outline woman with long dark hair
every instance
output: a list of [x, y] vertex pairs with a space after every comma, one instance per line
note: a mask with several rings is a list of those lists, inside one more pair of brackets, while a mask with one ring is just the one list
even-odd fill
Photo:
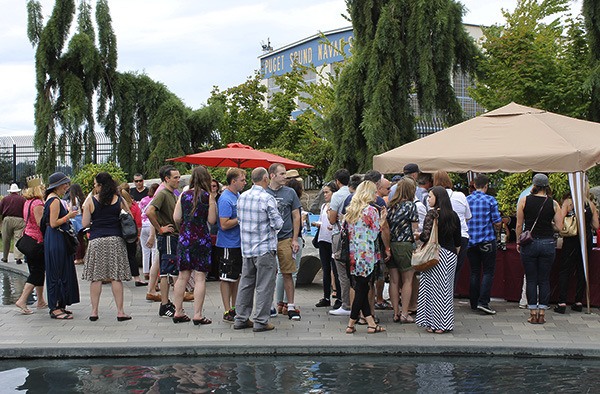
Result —
[[76, 211], [77, 215], [72, 220], [73, 225], [79, 244], [76, 250], [74, 258], [74, 262], [76, 265], [83, 264], [87, 246], [87, 242], [82, 224], [82, 211], [85, 198], [82, 188], [79, 184], [72, 184], [69, 193], [69, 200], [67, 204], [68, 211]]
[[358, 187], [347, 209], [344, 219], [344, 224], [348, 229], [350, 252], [350, 274], [353, 280], [355, 293], [348, 325], [345, 332], [352, 335], [356, 330], [355, 325], [360, 316], [361, 312], [368, 325], [367, 332], [371, 334], [387, 331], [384, 327], [378, 325], [373, 317], [368, 295], [370, 287], [374, 280], [373, 275], [376, 262], [381, 259], [380, 253], [376, 244], [381, 225], [386, 219], [386, 209], [382, 208], [381, 215], [376, 207], [372, 205], [375, 201], [377, 188], [374, 182], [364, 180]]
[[453, 210], [448, 194], [445, 188], [441, 186], [434, 186], [429, 192], [428, 204], [431, 208], [426, 215], [423, 226], [423, 232], [419, 234], [419, 239], [425, 243], [430, 239], [434, 221], [437, 220], [438, 242], [440, 246], [439, 255], [439, 263], [421, 274], [420, 278], [417, 308], [416, 324], [426, 328], [427, 332], [440, 334], [454, 330], [453, 286], [457, 259], [457, 255], [461, 245], [461, 229], [459, 217]]
[[80, 298], [76, 271], [74, 264], [73, 254], [69, 253], [63, 231], [67, 229], [69, 220], [76, 216], [77, 212], [67, 210], [60, 200], [70, 187], [71, 180], [63, 172], [56, 172], [49, 176], [49, 185], [45, 193], [45, 201], [44, 212], [41, 225], [41, 229], [44, 234], [44, 256], [46, 276], [46, 284], [48, 305], [50, 312], [50, 317], [54, 319], [69, 320], [73, 318], [72, 312], [65, 307], [79, 302]]
[[545, 310], [549, 304], [550, 298], [550, 271], [554, 262], [556, 245], [554, 237], [554, 225], [562, 227], [563, 218], [560, 206], [552, 197], [548, 177], [544, 174], [538, 173], [533, 177], [531, 194], [520, 200], [517, 206], [517, 214], [516, 235], [518, 240], [523, 230], [531, 231], [533, 241], [526, 245], [517, 245], [517, 250], [521, 255], [521, 260], [525, 270], [527, 303], [530, 311], [530, 316], [527, 321], [532, 324], [545, 324]]
[[44, 189], [43, 185], [37, 185], [23, 190], [22, 195], [27, 200], [24, 205], [23, 212], [23, 216], [25, 219], [25, 228], [23, 233], [23, 237], [29, 237], [37, 242], [37, 247], [33, 251], [24, 252], [26, 262], [29, 270], [29, 274], [20, 297], [15, 303], [21, 313], [26, 315], [34, 313], [27, 307], [27, 300], [34, 289], [37, 297], [37, 308], [39, 309], [48, 307], [44, 296], [44, 284], [45, 276], [44, 255], [43, 236], [39, 227], [41, 219], [43, 215], [44, 201], [43, 203]]
[[128, 211], [127, 205], [119, 195], [116, 183], [110, 174], [101, 171], [94, 179], [94, 185], [93, 196], [85, 201], [82, 223], [84, 227], [90, 227], [88, 251], [84, 267], [83, 278], [90, 282], [91, 313], [89, 317], [89, 321], [97, 321], [99, 317], [98, 312], [100, 297], [102, 289], [102, 281], [110, 280], [114, 299], [117, 309], [117, 321], [126, 321], [132, 318], [124, 312], [123, 280], [131, 280], [131, 275], [125, 242], [122, 235], [120, 220], [121, 209]]
[[174, 221], [179, 224], [180, 229], [177, 250], [177, 262], [179, 273], [174, 289], [174, 304], [176, 309], [173, 318], [173, 323], [189, 322], [190, 318], [185, 313], [183, 309], [183, 300], [185, 289], [192, 272], [194, 270], [194, 310], [193, 321], [194, 325], [211, 324], [211, 320], [202, 314], [203, 305], [205, 296], [205, 287], [206, 275], [211, 269], [211, 239], [208, 224], [215, 224], [217, 219], [217, 212], [215, 196], [210, 193], [211, 177], [205, 167], [199, 166], [193, 170], [190, 182], [190, 188], [181, 194], [176, 204], [173, 216]]

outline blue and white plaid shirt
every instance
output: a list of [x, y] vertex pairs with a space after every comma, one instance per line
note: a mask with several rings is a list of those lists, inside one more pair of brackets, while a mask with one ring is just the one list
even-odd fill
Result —
[[265, 191], [261, 186], [253, 185], [251, 189], [243, 193], [238, 200], [237, 205], [237, 212], [240, 229], [242, 257], [259, 257], [271, 251], [276, 251], [278, 242], [277, 235], [278, 231], [282, 228], [284, 222], [277, 208], [277, 203], [274, 197]]
[[476, 191], [469, 195], [467, 199], [472, 215], [472, 217], [468, 223], [469, 242], [468, 247], [484, 242], [491, 242], [496, 240], [496, 235], [493, 224], [501, 222], [501, 217], [498, 210], [498, 204], [495, 198], [480, 191]]

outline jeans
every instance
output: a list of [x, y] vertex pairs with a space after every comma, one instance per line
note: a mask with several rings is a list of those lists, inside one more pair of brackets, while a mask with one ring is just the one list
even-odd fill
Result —
[[467, 257], [467, 248], [469, 240], [469, 238], [463, 237], [461, 237], [461, 243], [460, 250], [457, 256], [457, 264], [455, 272], [454, 287], [455, 288], [458, 281], [459, 276], [466, 257]]
[[528, 307], [530, 309], [546, 308], [549, 304], [550, 292], [550, 286], [549, 281], [550, 273], [555, 257], [555, 242], [554, 238], [538, 238], [528, 245], [521, 246], [521, 259], [524, 267], [526, 278], [526, 288]]
[[471, 308], [475, 309], [479, 306], [489, 307], [490, 295], [495, 270], [496, 254], [497, 247], [495, 242], [484, 242], [475, 245], [468, 248], [467, 253], [471, 268], [470, 283], [470, 300]]

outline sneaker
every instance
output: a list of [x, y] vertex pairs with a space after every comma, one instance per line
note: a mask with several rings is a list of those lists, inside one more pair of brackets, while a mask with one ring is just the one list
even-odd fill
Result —
[[159, 302], [161, 301], [161, 297], [160, 294], [155, 294], [147, 293], [145, 298], [146, 298], [147, 301]]
[[4, 263], [7, 263], [9, 261], [5, 258], [3, 258], [0, 260]]
[[331, 304], [329, 299], [323, 298], [316, 304], [314, 305], [317, 307], [329, 307]]
[[342, 303], [340, 299], [336, 299], [332, 307], [332, 309], [338, 309], [342, 307]]
[[270, 317], [277, 317], [278, 313], [276, 309], [275, 308], [271, 308], [270, 313]]
[[223, 320], [230, 323], [233, 323], [235, 319], [235, 311], [229, 310], [230, 311], [225, 312], [223, 316]]
[[492, 309], [488, 306], [478, 305], [477, 308], [478, 310], [482, 311], [487, 314], [493, 315], [496, 314], [496, 311]]
[[270, 323], [267, 323], [266, 325], [258, 327], [254, 327], [253, 330], [253, 332], [261, 332], [274, 330], [274, 325]]
[[519, 304], [519, 309], [527, 309], [527, 304]]
[[287, 313], [289, 319], [292, 320], [298, 321], [301, 320], [300, 311], [297, 309], [293, 309], [295, 310], [288, 310]]
[[16, 262], [16, 264], [21, 265], [19, 264], [23, 264], [23, 263], [22, 259], [17, 259]]
[[333, 309], [329, 311], [329, 314], [335, 316], [348, 316], [352, 313], [351, 312], [350, 310], [346, 310], [341, 307], [337, 309]]
[[159, 310], [159, 316], [172, 318], [174, 316], [175, 312], [175, 306], [170, 302], [166, 303], [168, 304], [161, 304]]

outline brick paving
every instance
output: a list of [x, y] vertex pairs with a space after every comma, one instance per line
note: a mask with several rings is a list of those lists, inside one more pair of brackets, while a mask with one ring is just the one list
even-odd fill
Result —
[[[357, 326], [357, 333], [350, 335], [345, 333], [347, 318], [327, 315], [329, 308], [317, 308], [313, 305], [322, 297], [320, 279], [318, 275], [313, 284], [297, 288], [296, 299], [302, 313], [302, 321], [292, 321], [281, 315], [270, 320], [275, 326], [275, 331], [255, 333], [250, 330], [234, 330], [231, 323], [224, 322], [218, 282], [208, 282], [204, 313], [214, 321], [211, 325], [195, 326], [191, 323], [174, 324], [171, 319], [158, 317], [158, 303], [145, 301], [146, 287], [134, 287], [134, 282], [125, 282], [125, 309], [134, 319], [118, 323], [110, 285], [104, 285], [101, 299], [99, 320], [91, 323], [87, 318], [90, 310], [88, 282], [80, 280], [81, 303], [72, 306], [75, 318], [69, 321], [54, 320], [49, 318], [47, 309], [34, 311], [33, 315], [20, 315], [14, 305], [0, 306], [0, 358], [143, 356], [259, 354], [302, 354], [306, 355], [357, 354], [429, 354], [518, 355], [548, 357], [587, 357], [600, 358], [600, 321], [597, 308], [592, 308], [591, 314], [572, 312], [569, 308], [564, 316], [550, 310], [546, 312], [547, 323], [543, 325], [531, 325], [526, 322], [528, 312], [518, 308], [516, 303], [494, 300], [490, 303], [498, 312], [493, 316], [471, 311], [467, 300], [455, 300], [455, 331], [443, 335], [431, 334], [413, 324], [392, 323], [392, 311], [376, 311], [387, 331], [380, 334], [367, 334], [366, 326]], [[11, 258], [8, 263], [1, 263], [0, 268], [26, 273], [26, 265], [16, 265]], [[192, 303], [185, 303], [188, 310], [192, 309]]]

